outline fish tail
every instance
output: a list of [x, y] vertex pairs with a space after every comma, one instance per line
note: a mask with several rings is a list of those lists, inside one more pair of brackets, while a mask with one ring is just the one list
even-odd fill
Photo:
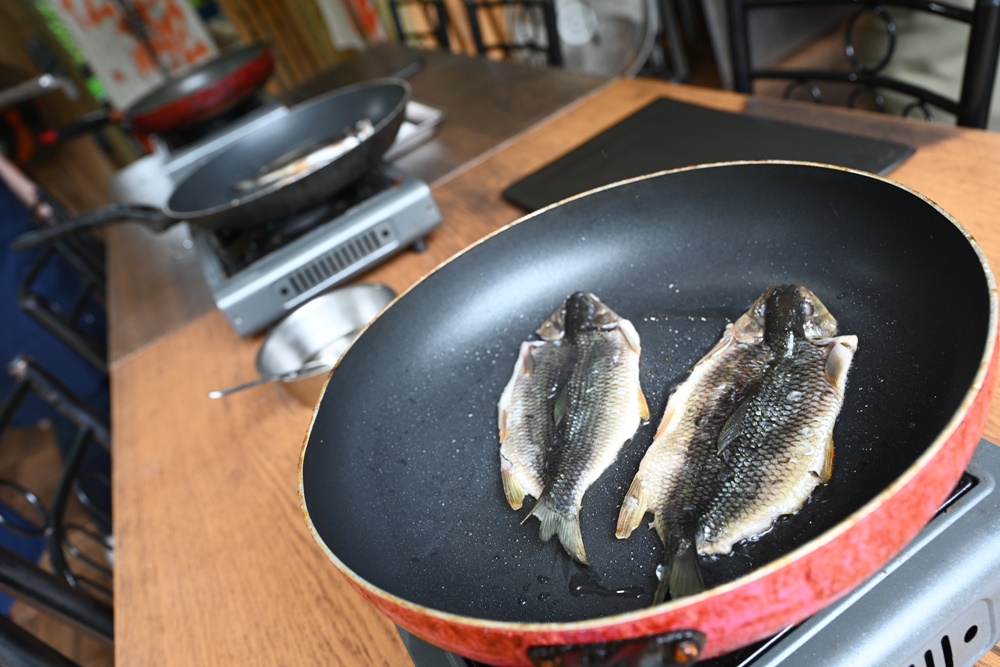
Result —
[[547, 541], [556, 534], [567, 553], [582, 564], [589, 565], [583, 542], [578, 512], [568, 516], [554, 507], [547, 496], [543, 496], [535, 505], [525, 520], [533, 515], [540, 520], [540, 536], [543, 541]]
[[698, 558], [694, 539], [689, 537], [672, 536], [665, 543], [663, 574], [654, 597], [654, 604], [658, 604], [666, 600], [668, 593], [672, 599], [698, 594], [704, 590], [705, 586], [698, 562]]

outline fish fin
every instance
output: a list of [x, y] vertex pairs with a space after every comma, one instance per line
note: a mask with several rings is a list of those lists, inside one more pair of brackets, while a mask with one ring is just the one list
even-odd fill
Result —
[[756, 344], [763, 340], [766, 305], [772, 293], [780, 285], [771, 285], [765, 291], [751, 306], [747, 311], [736, 320], [732, 327], [732, 336], [741, 343], [748, 344]]
[[723, 426], [718, 437], [717, 444], [717, 454], [721, 454], [726, 448], [742, 434], [745, 420], [752, 400], [757, 393], [755, 387], [751, 387], [745, 394]]
[[620, 539], [627, 539], [634, 530], [640, 524], [648, 506], [648, 496], [643, 492], [641, 477], [636, 475], [622, 503], [616, 528], [616, 536]]
[[822, 470], [820, 471], [819, 478], [822, 483], [827, 483], [832, 478], [834, 459], [834, 452], [835, 450], [832, 435], [827, 444]]
[[637, 389], [640, 412], [640, 416], [643, 422], [648, 422], [650, 418], [650, 411], [647, 400], [640, 385]]
[[705, 590], [705, 586], [698, 562], [697, 554], [693, 540], [684, 540], [683, 545], [674, 555], [668, 577], [668, 586], [673, 599], [697, 594]]
[[694, 365], [696, 366], [706, 360], [720, 353], [731, 345], [736, 339], [733, 334], [733, 324], [727, 324], [723, 336], [716, 343], [711, 350]]
[[700, 569], [694, 539], [671, 537], [665, 546], [665, 552], [664, 575], [659, 584], [652, 603], [657, 604], [664, 602], [668, 593], [672, 599], [676, 599], [697, 594], [705, 590], [704, 582]]
[[641, 354], [640, 337], [633, 324], [627, 320], [621, 320], [617, 322], [617, 328], [620, 331], [629, 347], [637, 354]]
[[666, 576], [662, 576], [659, 581], [654, 595], [653, 602], [654, 605], [660, 604], [666, 601], [669, 595], [669, 588], [668, 579]]
[[857, 348], [857, 336], [843, 336], [833, 339], [828, 355], [825, 370], [826, 376], [831, 385], [839, 389], [843, 388], [854, 354]]
[[516, 359], [513, 373], [498, 401], [498, 427], [501, 444], [506, 440], [507, 432], [507, 419], [509, 414], [508, 409], [513, 402], [513, 396], [518, 379], [522, 376], [530, 375], [534, 367], [533, 350], [544, 343], [538, 342], [525, 342], [520, 345], [517, 361]]
[[501, 444], [506, 440], [508, 432], [507, 429], [507, 420], [508, 414], [505, 408], [501, 407], [499, 410], [499, 440]]
[[534, 371], [535, 362], [533, 352], [538, 346], [529, 344], [522, 344], [520, 352], [522, 367], [522, 373], [526, 376], [531, 376]]
[[565, 327], [564, 323], [565, 313], [565, 304], [563, 303], [540, 325], [536, 332], [544, 341], [553, 341], [563, 339], [565, 332]]
[[589, 565], [583, 542], [578, 513], [567, 516], [555, 509], [549, 501], [547, 496], [543, 496], [534, 506], [525, 521], [533, 515], [540, 520], [540, 536], [543, 541], [548, 541], [553, 535], [557, 535], [563, 547], [571, 557], [585, 565]]
[[654, 435], [654, 441], [660, 438], [665, 432], [673, 416], [674, 410], [668, 402], [666, 409]]
[[508, 502], [512, 509], [516, 510], [520, 509], [523, 503], [525, 492], [513, 473], [513, 467], [510, 461], [501, 455], [501, 473], [504, 492]]

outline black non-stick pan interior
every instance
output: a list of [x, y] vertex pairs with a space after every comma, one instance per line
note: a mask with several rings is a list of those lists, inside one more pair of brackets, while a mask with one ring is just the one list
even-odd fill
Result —
[[[890, 183], [856, 173], [799, 164], [757, 163], [719, 166], [670, 173], [606, 189], [544, 211], [474, 247], [427, 278], [380, 317], [340, 362], [320, 403], [303, 459], [303, 488], [308, 515], [327, 547], [355, 573], [386, 591], [434, 609], [481, 618], [511, 621], [571, 621], [642, 608], [650, 603], [662, 548], [653, 531], [639, 528], [627, 542], [613, 537], [619, 506], [663, 412], [669, 392], [720, 337], [726, 323], [735, 319], [773, 282], [799, 282], [813, 289], [839, 320], [842, 333], [856, 334], [860, 340], [835, 436], [836, 456], [833, 480], [817, 490], [805, 507], [757, 540], [739, 545], [730, 556], [701, 560], [708, 586], [732, 580], [815, 538], [875, 497], [924, 453], [958, 408], [976, 373], [987, 342], [989, 296], [985, 271], [964, 234], [928, 202]], [[642, 338], [641, 379], [653, 417], [584, 498], [582, 528], [591, 568], [573, 563], [556, 541], [540, 543], [536, 519], [520, 524], [532, 501], [516, 513], [505, 502], [499, 471], [496, 404], [512, 370], [519, 345], [568, 294], [591, 290], [634, 324]]]

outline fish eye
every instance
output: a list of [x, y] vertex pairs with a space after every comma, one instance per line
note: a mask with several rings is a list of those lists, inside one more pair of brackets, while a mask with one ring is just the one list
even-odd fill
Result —
[[804, 315], [808, 317], [813, 315], [814, 311], [813, 305], [810, 302], [806, 301], [803, 304], [803, 311]]

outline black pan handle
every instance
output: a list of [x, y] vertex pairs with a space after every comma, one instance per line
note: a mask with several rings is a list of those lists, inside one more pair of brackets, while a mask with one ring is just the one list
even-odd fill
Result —
[[109, 124], [121, 124], [124, 119], [122, 113], [108, 108], [104, 108], [89, 113], [66, 125], [41, 132], [38, 136], [38, 143], [45, 146], [54, 145], [67, 140], [89, 134]]
[[176, 221], [169, 217], [158, 207], [134, 204], [113, 204], [84, 213], [49, 227], [36, 229], [16, 237], [11, 244], [11, 250], [20, 251], [44, 244], [74, 234], [118, 222], [133, 222], [140, 223], [154, 231], [164, 231]]
[[528, 649], [528, 657], [537, 667], [639, 667], [646, 665], [670, 666], [675, 665], [694, 665], [703, 652], [706, 636], [697, 630], [682, 629], [651, 636], [606, 643], [571, 645], [538, 646]]

